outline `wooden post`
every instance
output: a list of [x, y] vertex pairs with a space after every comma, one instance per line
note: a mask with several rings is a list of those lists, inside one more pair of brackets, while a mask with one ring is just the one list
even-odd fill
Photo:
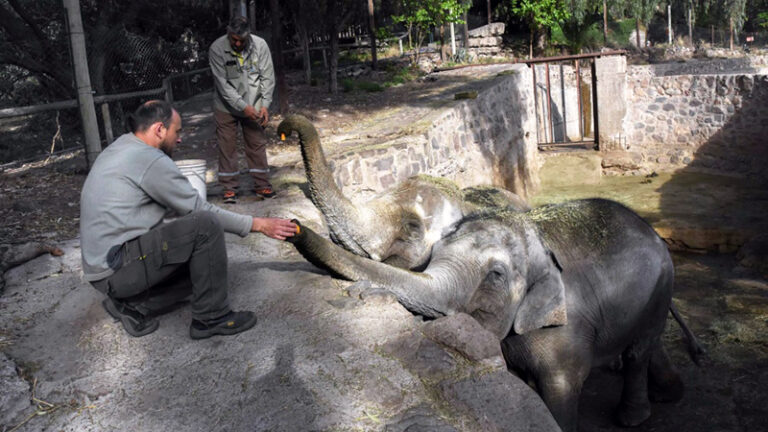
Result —
[[694, 45], [693, 37], [692, 32], [692, 11], [690, 7], [689, 6], [688, 13], [688, 30], [689, 40], [692, 46]]
[[715, 36], [714, 25], [711, 25], [711, 44], [714, 48], [715, 39]]
[[668, 17], [668, 44], [671, 45], [672, 43], [672, 35], [671, 16], [671, 4], [669, 4], [667, 9]]
[[69, 24], [69, 32], [72, 51], [81, 121], [85, 138], [86, 156], [88, 167], [92, 166], [101, 151], [101, 146], [98, 128], [98, 123], [94, 103], [89, 73], [82, 20], [80, 9], [79, 0], [63, 0], [63, 4], [66, 10]]
[[106, 103], [101, 104], [101, 108], [102, 118], [103, 123], [105, 132], [106, 144], [107, 145], [111, 144], [114, 140], [114, 135], [112, 127], [110, 112], [108, 103], [104, 102]]
[[732, 50], [733, 50], [734, 33], [733, 30], [733, 20], [731, 17], [729, 20], [729, 49]]

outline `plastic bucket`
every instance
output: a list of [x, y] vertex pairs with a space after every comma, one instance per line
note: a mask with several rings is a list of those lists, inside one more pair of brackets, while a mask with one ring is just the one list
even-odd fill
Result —
[[198, 192], [203, 201], [207, 201], [207, 192], [205, 178], [206, 180], [206, 161], [203, 159], [190, 159], [186, 160], [174, 161], [181, 172]]

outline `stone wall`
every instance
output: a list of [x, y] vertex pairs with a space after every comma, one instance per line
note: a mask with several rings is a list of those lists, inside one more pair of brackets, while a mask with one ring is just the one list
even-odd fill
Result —
[[640, 165], [638, 171], [679, 169], [687, 166], [703, 170], [768, 180], [765, 165], [768, 161], [768, 85], [768, 76], [764, 74], [741, 74], [657, 76], [653, 67], [631, 67], [627, 79], [627, 94], [628, 108], [623, 125], [626, 142], [624, 150]]
[[477, 98], [458, 101], [419, 120], [412, 127], [415, 132], [404, 137], [376, 146], [351, 150], [330, 157], [335, 178], [345, 194], [354, 194], [363, 190], [381, 191], [419, 173], [449, 178], [463, 187], [482, 184], [492, 184], [506, 188], [524, 197], [537, 189], [539, 184], [534, 112], [530, 70], [523, 65], [511, 66], [511, 72], [495, 78], [491, 85], [478, 93]]

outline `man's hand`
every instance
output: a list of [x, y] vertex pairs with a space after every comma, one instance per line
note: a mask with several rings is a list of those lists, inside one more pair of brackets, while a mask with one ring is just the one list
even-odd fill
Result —
[[283, 240], [296, 234], [297, 232], [297, 225], [287, 219], [269, 218], [258, 218], [254, 217], [251, 232], [260, 232], [274, 239]]
[[259, 123], [262, 127], [266, 126], [269, 120], [269, 115], [268, 111], [266, 107], [262, 107], [256, 117], [260, 119]]
[[257, 113], [255, 109], [252, 105], [247, 105], [243, 111], [244, 115], [254, 121], [259, 121], [260, 113]]

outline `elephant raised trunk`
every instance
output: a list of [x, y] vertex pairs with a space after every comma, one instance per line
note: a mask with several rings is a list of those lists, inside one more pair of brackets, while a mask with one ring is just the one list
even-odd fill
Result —
[[[386, 230], [388, 224], [384, 222], [386, 215], [379, 212], [374, 212], [366, 207], [357, 207], [343, 194], [335, 182], [321, 146], [318, 134], [315, 128], [305, 117], [297, 115], [289, 115], [278, 127], [278, 134], [288, 136], [295, 131], [299, 136], [302, 156], [309, 184], [311, 199], [325, 217], [332, 237], [339, 244], [358, 255], [379, 260], [380, 251], [375, 251], [373, 237], [371, 230]], [[380, 231], [376, 235], [382, 235]]]

